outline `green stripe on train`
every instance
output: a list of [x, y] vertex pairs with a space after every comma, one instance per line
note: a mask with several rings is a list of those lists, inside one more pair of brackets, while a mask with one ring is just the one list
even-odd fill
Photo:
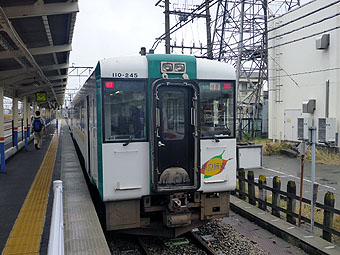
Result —
[[[196, 58], [193, 56], [178, 55], [164, 54], [149, 54], [147, 55], [148, 63], [148, 78], [161, 78], [161, 62], [185, 62], [186, 64], [186, 72], [189, 77], [189, 79], [196, 79], [197, 77]], [[182, 78], [182, 74], [169, 74], [169, 78]]]
[[98, 63], [98, 64], [95, 71], [96, 77], [96, 98], [97, 118], [97, 159], [98, 165], [97, 163], [98, 169], [98, 188], [100, 195], [103, 201], [103, 165], [102, 160], [103, 162], [102, 153], [102, 107], [101, 96], [102, 92], [101, 87], [101, 78], [100, 67], [100, 63]]
[[[147, 99], [148, 105], [148, 118], [150, 121], [151, 115], [150, 111], [151, 107], [150, 105], [152, 93], [151, 88], [151, 84], [152, 80], [162, 78], [161, 69], [161, 62], [186, 62], [186, 72], [190, 80], [191, 79], [197, 79], [197, 69], [196, 58], [193, 56], [178, 55], [164, 54], [147, 54], [148, 66], [148, 88], [147, 92], [148, 100]], [[150, 125], [148, 125], [149, 141], [149, 151], [150, 173], [150, 194], [152, 193], [151, 180], [152, 179], [151, 164], [152, 157], [151, 156], [151, 137], [153, 134]], [[182, 79], [182, 74], [169, 74], [168, 78], [175, 78]]]

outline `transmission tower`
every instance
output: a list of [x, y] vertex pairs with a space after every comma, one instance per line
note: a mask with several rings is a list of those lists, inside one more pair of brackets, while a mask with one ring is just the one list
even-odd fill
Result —
[[[174, 7], [172, 11], [169, 5], [169, 0], [160, 0], [155, 4], [165, 8], [165, 33], [156, 40], [152, 48], [155, 49], [161, 41], [165, 41], [166, 53], [170, 53], [170, 49], [182, 48], [182, 55], [185, 49], [190, 49], [190, 54], [196, 55], [200, 53], [201, 57], [211, 58], [221, 61], [227, 62], [233, 65], [237, 71], [237, 106], [239, 139], [242, 139], [243, 132], [251, 133], [252, 138], [254, 138], [257, 124], [259, 123], [259, 107], [262, 102], [261, 94], [266, 83], [267, 83], [268, 71], [267, 30], [267, 22], [270, 17], [281, 15], [300, 5], [300, 0], [202, 0], [194, 6], [189, 7], [186, 3], [183, 8]], [[184, 28], [187, 23], [198, 22], [199, 18], [206, 18], [206, 44], [199, 46], [195, 45], [190, 46], [178, 45], [175, 40], [172, 45], [170, 39], [175, 33]], [[170, 14], [178, 17], [177, 23], [170, 27], [169, 18]], [[158, 5], [164, 2], [164, 6]], [[305, 2], [309, 0], [301, 0]]]
[[268, 71], [267, 30], [267, 26], [268, 16], [275, 16], [288, 11], [301, 4], [299, 0], [280, 1], [260, 0], [220, 0], [218, 4], [214, 23], [212, 44], [213, 46], [213, 58], [222, 61], [232, 64], [236, 69], [237, 83], [236, 81], [238, 109], [237, 108], [239, 137], [241, 140], [244, 129], [250, 131], [253, 139], [254, 137], [259, 118], [259, 105], [261, 102], [261, 94], [263, 86], [267, 83]]

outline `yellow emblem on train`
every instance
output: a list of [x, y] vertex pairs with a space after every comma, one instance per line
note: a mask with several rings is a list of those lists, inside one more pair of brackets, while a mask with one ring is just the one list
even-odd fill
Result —
[[224, 160], [222, 157], [223, 153], [224, 155], [225, 150], [223, 150], [223, 152], [219, 155], [212, 158], [203, 164], [202, 168], [201, 169], [201, 174], [204, 174], [204, 178], [209, 178], [216, 175], [220, 173], [224, 170], [226, 165], [228, 161], [234, 159], [232, 158], [227, 159], [229, 160]]

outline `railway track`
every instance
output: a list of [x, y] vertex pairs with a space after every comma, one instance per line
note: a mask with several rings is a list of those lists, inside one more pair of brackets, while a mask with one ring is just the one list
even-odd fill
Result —
[[120, 235], [108, 236], [109, 247], [110, 247], [112, 254], [141, 255], [157, 255], [161, 254], [172, 255], [219, 255], [223, 254], [240, 255], [249, 254], [268, 255], [268, 253], [259, 248], [257, 244], [244, 236], [238, 233], [229, 225], [223, 223], [219, 220], [214, 221], [174, 239], [155, 237]]
[[201, 250], [205, 251], [207, 255], [218, 255], [221, 254], [210, 247], [210, 244], [208, 240], [204, 240], [201, 236], [192, 231], [191, 231], [186, 234], [186, 236], [187, 236], [192, 240], [195, 245], [201, 248]]

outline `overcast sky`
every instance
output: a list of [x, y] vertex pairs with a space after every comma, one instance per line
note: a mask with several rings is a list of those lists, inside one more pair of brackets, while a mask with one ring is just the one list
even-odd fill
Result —
[[[156, 37], [160, 36], [164, 31], [164, 9], [155, 6], [156, 0], [79, 0], [79, 13], [77, 14], [72, 46], [72, 51], [70, 55], [70, 67], [74, 62], [74, 66], [95, 66], [99, 59], [138, 54], [142, 46], [146, 47], [147, 49], [151, 47]], [[70, 77], [68, 87], [69, 88], [79, 87], [79, 80]], [[163, 53], [164, 49], [160, 45], [157, 52]]]
[[79, 0], [79, 12], [77, 15], [70, 58], [70, 64], [75, 63], [75, 65], [87, 65], [94, 66], [99, 59], [117, 56], [130, 55], [138, 54], [140, 47], [144, 46], [148, 48], [151, 47], [156, 37], [161, 35], [164, 30], [164, 22], [163, 9], [159, 7], [155, 7], [156, 0], [96, 0]]

